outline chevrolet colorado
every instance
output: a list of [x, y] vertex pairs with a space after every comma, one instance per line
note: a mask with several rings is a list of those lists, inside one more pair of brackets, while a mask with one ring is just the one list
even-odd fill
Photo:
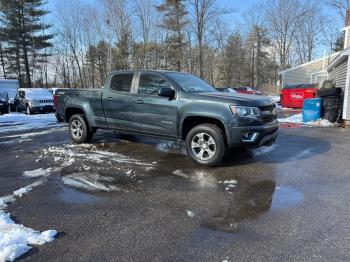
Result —
[[219, 165], [230, 147], [255, 147], [272, 145], [275, 141], [278, 134], [278, 125], [276, 109], [273, 101], [267, 97], [233, 93], [219, 92], [214, 88], [204, 81], [190, 74], [177, 72], [144, 70], [114, 72], [107, 77], [105, 87], [99, 90], [67, 89], [57, 89], [54, 101], [58, 119], [68, 122], [70, 136], [75, 143], [90, 142], [97, 129], [110, 129], [122, 133], [153, 136], [158, 138], [185, 141], [186, 150], [191, 159], [202, 165], [211, 166]]

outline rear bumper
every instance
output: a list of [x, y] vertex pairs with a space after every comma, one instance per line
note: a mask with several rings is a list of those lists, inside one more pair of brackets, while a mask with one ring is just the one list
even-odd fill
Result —
[[243, 147], [254, 148], [262, 146], [268, 146], [272, 145], [275, 141], [278, 135], [278, 121], [276, 120], [268, 124], [261, 126], [236, 127], [228, 127], [229, 131], [228, 141], [229, 147]]

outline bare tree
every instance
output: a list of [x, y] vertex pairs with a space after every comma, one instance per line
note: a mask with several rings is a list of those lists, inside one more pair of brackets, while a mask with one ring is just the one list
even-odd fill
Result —
[[143, 59], [143, 65], [144, 69], [149, 67], [148, 54], [147, 56], [149, 46], [150, 36], [152, 28], [154, 25], [153, 12], [154, 14], [153, 9], [154, 4], [152, 0], [136, 0], [135, 3], [135, 14], [137, 18], [139, 25], [142, 37], [142, 41], [143, 53], [142, 57]]
[[298, 29], [295, 35], [295, 41], [294, 45], [298, 58], [298, 63], [300, 64], [305, 63], [310, 61], [314, 58], [315, 52], [316, 47], [322, 35], [322, 30], [320, 30], [322, 27], [321, 21], [324, 19], [321, 15], [321, 11], [318, 3], [311, 1], [305, 3], [304, 7], [305, 15], [300, 18], [298, 25]]
[[278, 52], [279, 60], [279, 65], [280, 69], [285, 69], [289, 65], [290, 59], [292, 46], [294, 42], [301, 20], [307, 12], [309, 10], [304, 10], [304, 6], [301, 0], [268, 0], [266, 4], [265, 9], [266, 20], [271, 31], [270, 32], [272, 38], [276, 46]]
[[324, 3], [329, 6], [333, 8], [340, 14], [344, 21], [345, 21], [346, 14], [346, 10], [350, 9], [350, 0], [324, 0]]
[[130, 9], [127, 5], [127, 0], [101, 0], [106, 19], [106, 24], [112, 31], [116, 35], [117, 49], [117, 58], [115, 62], [115, 67], [118, 69], [124, 69], [128, 68], [128, 61], [130, 42], [131, 34], [131, 30]]
[[198, 47], [198, 57], [199, 75], [201, 78], [205, 78], [204, 71], [204, 50], [205, 34], [209, 31], [210, 27], [219, 16], [225, 13], [224, 11], [217, 7], [215, 0], [190, 0], [190, 3], [193, 9], [192, 12], [192, 26], [195, 33], [196, 38]]

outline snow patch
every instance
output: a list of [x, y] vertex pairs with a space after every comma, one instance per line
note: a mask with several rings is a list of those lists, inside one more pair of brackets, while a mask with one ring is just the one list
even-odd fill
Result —
[[174, 175], [179, 176], [184, 178], [189, 179], [189, 176], [186, 174], [181, 170], [175, 170], [173, 173]]
[[227, 180], [223, 181], [223, 184], [237, 184], [238, 183], [237, 180], [231, 179], [233, 180]]
[[320, 119], [315, 121], [307, 122], [303, 122], [302, 117], [302, 113], [298, 113], [300, 114], [295, 114], [290, 116], [286, 118], [281, 118], [277, 120], [282, 123], [287, 123], [302, 124], [307, 126], [316, 127], [333, 127], [339, 125], [336, 123], [332, 123], [325, 119]]
[[48, 114], [27, 115], [20, 113], [11, 113], [0, 116], [0, 124], [1, 126], [0, 133], [16, 132], [21, 131], [25, 131], [45, 128], [52, 127], [50, 128], [57, 127], [62, 127], [63, 125], [62, 123], [58, 123], [54, 113]]
[[193, 212], [189, 210], [187, 210], [187, 215], [192, 218], [195, 216]]
[[29, 193], [35, 187], [40, 185], [44, 182], [40, 180], [29, 185], [14, 191], [11, 195], [0, 197], [0, 261], [13, 261], [31, 249], [31, 245], [42, 245], [49, 242], [53, 241], [55, 236], [58, 232], [55, 230], [49, 230], [42, 232], [36, 231], [23, 225], [17, 224], [11, 219], [10, 214], [5, 212], [5, 209], [9, 203], [11, 203], [15, 201], [17, 197], [21, 197], [25, 194]]
[[49, 176], [52, 171], [53, 173], [53, 168], [48, 168], [46, 169], [41, 168], [31, 171], [24, 171], [23, 174], [24, 176], [33, 178], [36, 177], [44, 177]]
[[111, 182], [115, 179], [112, 177], [107, 177], [96, 174], [74, 173], [76, 174], [68, 175], [62, 178], [63, 183], [67, 185], [92, 191], [100, 190], [103, 191], [115, 191], [119, 189], [116, 186], [103, 184], [106, 182]]

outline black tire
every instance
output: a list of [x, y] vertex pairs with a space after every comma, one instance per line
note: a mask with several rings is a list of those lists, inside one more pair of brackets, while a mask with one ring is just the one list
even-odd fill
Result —
[[[190, 130], [186, 137], [185, 146], [186, 144], [186, 149], [187, 153], [193, 161], [201, 165], [208, 166], [215, 166], [220, 164], [225, 156], [227, 151], [227, 148], [225, 142], [225, 137], [223, 132], [220, 128], [213, 124], [202, 124], [197, 126], [196, 126]], [[198, 145], [201, 144], [207, 148], [205, 149], [201, 147], [197, 147], [193, 148], [192, 145], [192, 141], [196, 141], [195, 139], [199, 138], [200, 134], [204, 134], [204, 141], [210, 136], [214, 141], [216, 145], [204, 142], [198, 143]], [[207, 150], [202, 153], [201, 152], [202, 158], [196, 156], [195, 152], [199, 151], [198, 153], [203, 150]], [[210, 152], [214, 154], [211, 157], [208, 152], [210, 146]], [[215, 145], [215, 151], [213, 149]]]
[[331, 107], [333, 108], [329, 108], [326, 110], [324, 112], [323, 118], [324, 118], [331, 122], [332, 123], [338, 122], [337, 121], [339, 116], [339, 114], [340, 113], [338, 107]]
[[327, 97], [323, 98], [323, 108], [325, 109], [331, 107], [335, 107], [333, 106], [339, 107], [341, 99], [342, 98], [335, 96], [331, 96], [333, 97]]
[[72, 139], [74, 143], [80, 144], [81, 143], [86, 143], [91, 141], [93, 137], [93, 132], [91, 132], [86, 119], [84, 115], [80, 114], [75, 114], [77, 115], [74, 115], [70, 118], [68, 128], [69, 126], [69, 132]]
[[323, 97], [334, 96], [340, 96], [340, 95], [342, 92], [342, 88], [329, 88], [327, 89], [319, 89], [317, 92], [317, 96], [321, 98]]

